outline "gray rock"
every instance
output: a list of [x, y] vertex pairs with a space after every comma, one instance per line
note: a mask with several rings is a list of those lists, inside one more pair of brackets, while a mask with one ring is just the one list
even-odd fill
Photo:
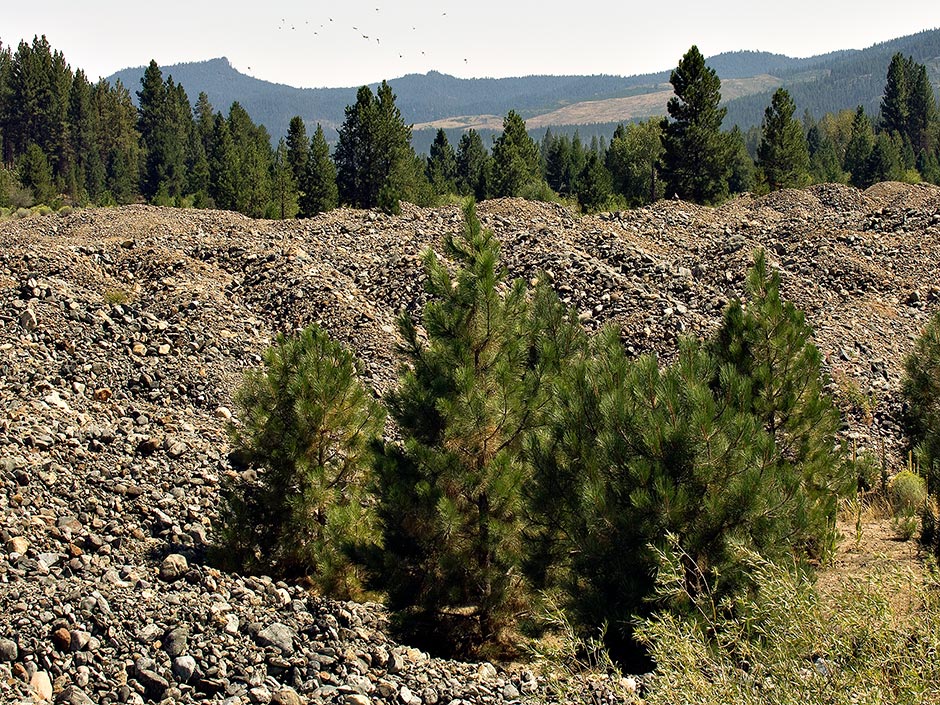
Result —
[[170, 686], [169, 682], [155, 671], [148, 669], [137, 671], [136, 679], [144, 688], [148, 695], [155, 699], [161, 699], [166, 691]]
[[511, 683], [507, 683], [502, 689], [501, 693], [503, 698], [507, 700], [514, 700], [519, 698], [520, 694], [517, 688]]
[[31, 332], [37, 329], [38, 323], [35, 312], [31, 308], [27, 308], [19, 314], [19, 323], [24, 329]]
[[171, 554], [165, 558], [160, 567], [159, 575], [161, 579], [170, 582], [176, 581], [184, 575], [188, 569], [188, 563], [186, 558], [179, 554]]
[[249, 691], [249, 701], [258, 705], [268, 705], [271, 701], [273, 696], [269, 688], [265, 684], [251, 688]]
[[82, 689], [75, 685], [69, 685], [60, 692], [55, 698], [56, 704], [69, 705], [94, 705], [94, 702]]
[[391, 674], [397, 674], [404, 670], [406, 666], [406, 662], [403, 655], [399, 651], [395, 650], [388, 656], [386, 670]]
[[292, 688], [286, 687], [275, 692], [270, 701], [271, 705], [305, 705], [306, 701]]
[[73, 652], [84, 651], [89, 644], [91, 639], [91, 634], [86, 631], [75, 629], [70, 632], [71, 641], [70, 642], [70, 648]]
[[11, 662], [16, 661], [18, 657], [18, 648], [16, 643], [9, 639], [0, 639], [0, 661]]
[[181, 656], [186, 651], [188, 644], [189, 630], [184, 626], [173, 629], [166, 634], [163, 643], [163, 649], [171, 657]]
[[172, 670], [174, 674], [179, 681], [184, 683], [189, 681], [195, 673], [197, 668], [197, 664], [195, 660], [192, 656], [185, 655], [174, 658], [172, 664]]
[[142, 643], [149, 644], [157, 640], [162, 632], [161, 628], [157, 625], [153, 624], [149, 624], [137, 631], [136, 639]]
[[403, 705], [422, 705], [422, 700], [413, 694], [411, 690], [406, 686], [402, 685], [398, 693], [398, 701]]
[[293, 645], [296, 635], [293, 629], [279, 622], [274, 622], [257, 633], [256, 640], [260, 646], [273, 646], [277, 648], [285, 655], [290, 655], [293, 651]]

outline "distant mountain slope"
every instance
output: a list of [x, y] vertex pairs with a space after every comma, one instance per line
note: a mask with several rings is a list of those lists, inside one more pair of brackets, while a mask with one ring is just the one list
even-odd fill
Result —
[[[390, 80], [405, 121], [415, 124], [415, 148], [426, 150], [437, 127], [445, 127], [453, 140], [472, 125], [486, 134], [500, 129], [502, 116], [514, 108], [539, 132], [548, 127], [567, 132], [580, 129], [583, 137], [601, 134], [608, 136], [615, 123], [663, 114], [672, 89], [668, 83], [670, 69], [639, 76], [533, 76], [497, 79], [462, 79], [432, 71], [424, 75], [412, 74]], [[774, 89], [782, 85], [793, 94], [799, 113], [808, 108], [815, 116], [861, 105], [873, 113], [878, 109], [890, 57], [899, 51], [926, 65], [935, 86], [940, 82], [940, 30], [935, 29], [877, 44], [865, 50], [845, 50], [808, 58], [795, 58], [764, 52], [740, 51], [711, 56], [707, 61], [724, 81], [723, 92], [728, 108], [727, 124], [746, 128], [759, 124]], [[164, 75], [172, 75], [194, 102], [199, 92], [205, 92], [216, 109], [225, 111], [237, 100], [256, 121], [266, 126], [274, 139], [284, 134], [291, 117], [300, 114], [311, 128], [319, 121], [332, 140], [343, 120], [345, 107], [354, 102], [357, 87], [301, 89], [256, 79], [237, 72], [225, 58], [163, 67]], [[108, 78], [112, 81], [119, 79], [134, 93], [139, 87], [144, 66], [122, 70]]]
[[[871, 115], [878, 112], [891, 57], [897, 52], [912, 56], [914, 60], [927, 66], [929, 77], [936, 91], [940, 85], [940, 30], [935, 29], [881, 43], [864, 50], [842, 52], [804, 60], [799, 64], [781, 67], [776, 74], [794, 98], [799, 112], [806, 110], [819, 117], [826, 113], [862, 105]], [[728, 104], [727, 123], [747, 127], [760, 123], [773, 91], [767, 90], [732, 100]]]

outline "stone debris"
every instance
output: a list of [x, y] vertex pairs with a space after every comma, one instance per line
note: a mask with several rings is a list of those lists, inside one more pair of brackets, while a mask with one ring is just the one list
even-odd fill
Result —
[[[128, 703], [165, 702], [412, 704], [497, 703], [548, 699], [543, 682], [524, 666], [470, 664], [436, 658], [393, 641], [383, 606], [338, 602], [311, 595], [301, 586], [219, 572], [205, 560], [222, 477], [235, 471], [229, 460], [228, 426], [239, 423], [232, 396], [245, 370], [256, 366], [276, 335], [316, 322], [355, 351], [363, 381], [379, 396], [393, 387], [397, 376], [397, 318], [403, 311], [418, 316], [426, 299], [421, 254], [463, 225], [458, 208], [421, 209], [404, 204], [402, 216], [341, 209], [307, 221], [254, 221], [232, 213], [133, 206], [0, 222], [0, 634], [0, 702]], [[905, 355], [940, 302], [940, 188], [887, 183], [863, 191], [833, 184], [734, 200], [715, 210], [669, 200], [635, 211], [577, 217], [561, 206], [506, 199], [479, 204], [480, 219], [499, 237], [509, 275], [532, 281], [544, 275], [589, 330], [616, 324], [630, 353], [672, 358], [681, 335], [705, 336], [714, 330], [728, 301], [741, 294], [753, 250], [763, 247], [782, 278], [784, 295], [807, 314], [845, 418], [844, 436], [897, 468], [903, 466], [899, 389]], [[584, 700], [604, 698], [587, 684]]]

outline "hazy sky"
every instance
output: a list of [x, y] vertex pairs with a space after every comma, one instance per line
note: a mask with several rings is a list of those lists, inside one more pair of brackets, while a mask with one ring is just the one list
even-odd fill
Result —
[[45, 33], [53, 47], [62, 51], [73, 68], [83, 68], [92, 80], [155, 59], [161, 66], [226, 56], [239, 71], [267, 80], [302, 87], [354, 86], [432, 69], [462, 77], [498, 77], [537, 74], [638, 74], [671, 68], [693, 43], [707, 56], [736, 49], [764, 50], [802, 57], [845, 48], [864, 48], [878, 42], [940, 26], [940, 2], [933, 0], [832, 2], [824, 0], [793, 0], [773, 4], [751, 0], [655, 0], [642, 2], [583, 0], [573, 2], [418, 0], [340, 0], [334, 3], [288, 0], [212, 2], [165, 0], [153, 4], [112, 0], [8, 0], [0, 18], [0, 38], [6, 46]]

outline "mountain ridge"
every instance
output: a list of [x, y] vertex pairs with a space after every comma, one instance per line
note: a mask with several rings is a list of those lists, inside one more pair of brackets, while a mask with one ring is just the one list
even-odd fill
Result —
[[[499, 131], [491, 116], [503, 116], [512, 108], [530, 122], [536, 137], [547, 127], [569, 131], [583, 126], [582, 137], [611, 134], [615, 123], [664, 115], [671, 69], [626, 77], [613, 74], [579, 75], [534, 75], [500, 78], [458, 78], [435, 70], [388, 79], [405, 121], [415, 124], [415, 146], [420, 152], [427, 148], [439, 126], [455, 141], [466, 127], [475, 126], [485, 133]], [[783, 85], [793, 94], [799, 112], [808, 110], [816, 116], [861, 105], [871, 113], [877, 110], [890, 57], [899, 51], [926, 65], [935, 89], [940, 83], [940, 29], [933, 29], [871, 45], [864, 49], [847, 49], [801, 58], [750, 49], [717, 54], [706, 60], [724, 82], [736, 81], [733, 97], [726, 94], [727, 126], [737, 125], [745, 129], [760, 123], [773, 90]], [[204, 91], [216, 109], [225, 111], [236, 100], [276, 138], [285, 133], [291, 117], [300, 114], [310, 129], [320, 122], [331, 141], [344, 118], [345, 107], [355, 101], [356, 87], [322, 88], [298, 88], [251, 77], [239, 72], [225, 56], [205, 61], [171, 65], [161, 70], [186, 88], [191, 100]], [[133, 67], [116, 72], [105, 80], [119, 80], [134, 93], [145, 67]], [[489, 120], [474, 120], [480, 116], [490, 116]], [[652, 93], [663, 93], [651, 101]]]

